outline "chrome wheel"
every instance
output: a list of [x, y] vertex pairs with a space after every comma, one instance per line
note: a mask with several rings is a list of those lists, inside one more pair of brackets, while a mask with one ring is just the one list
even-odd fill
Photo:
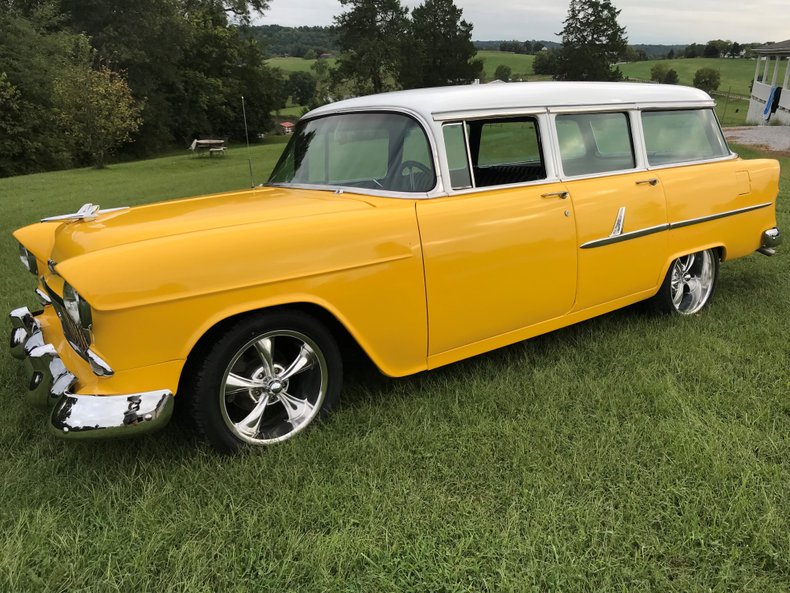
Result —
[[713, 291], [715, 285], [717, 268], [714, 254], [710, 249], [678, 258], [673, 264], [670, 273], [670, 297], [675, 310], [679, 313], [686, 315], [691, 315], [701, 310], [708, 301]]
[[235, 437], [250, 444], [263, 445], [280, 442], [293, 436], [310, 424], [320, 411], [326, 395], [329, 376], [328, 365], [320, 348], [309, 336], [293, 330], [276, 330], [259, 335], [242, 346], [231, 359], [221, 379], [219, 396], [220, 410], [224, 423]]

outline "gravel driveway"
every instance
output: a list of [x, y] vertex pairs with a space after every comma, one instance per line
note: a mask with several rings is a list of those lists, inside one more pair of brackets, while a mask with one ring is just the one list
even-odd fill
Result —
[[771, 151], [782, 152], [790, 151], [790, 126], [750, 126], [748, 127], [740, 127], [724, 128], [724, 133], [728, 141], [751, 146], [759, 146]]

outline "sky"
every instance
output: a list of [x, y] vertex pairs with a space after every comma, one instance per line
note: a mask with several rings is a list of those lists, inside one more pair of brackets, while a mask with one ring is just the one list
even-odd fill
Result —
[[[615, 6], [622, 10], [619, 21], [626, 29], [631, 44], [674, 44], [703, 43], [711, 39], [728, 39], [739, 43], [790, 40], [790, 14], [787, 0], [660, 0], [614, 0]], [[560, 40], [554, 35], [560, 31], [567, 12], [567, 0], [455, 0], [456, 5], [463, 10], [463, 18], [474, 25], [473, 36], [475, 40], [527, 39]], [[332, 18], [343, 11], [339, 0], [270, 0], [270, 10], [261, 18], [256, 18], [256, 24], [277, 24], [285, 26], [316, 25], [331, 25]], [[421, 0], [401, 0], [404, 5], [410, 8], [420, 4]]]

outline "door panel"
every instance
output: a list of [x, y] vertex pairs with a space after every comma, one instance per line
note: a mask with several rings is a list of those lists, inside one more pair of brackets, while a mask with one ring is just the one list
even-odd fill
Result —
[[569, 200], [558, 196], [542, 197], [566, 189], [560, 183], [480, 192], [457, 196], [419, 201], [416, 206], [424, 254], [429, 324], [429, 356], [563, 315], [573, 307], [576, 287], [576, 240], [573, 207]]
[[[660, 281], [667, 255], [666, 206], [663, 187], [654, 172], [640, 172], [566, 182], [576, 214], [579, 249], [579, 271], [577, 297], [574, 310], [581, 310], [656, 287]], [[639, 237], [639, 231], [646, 233]], [[615, 228], [620, 220], [620, 228]]]

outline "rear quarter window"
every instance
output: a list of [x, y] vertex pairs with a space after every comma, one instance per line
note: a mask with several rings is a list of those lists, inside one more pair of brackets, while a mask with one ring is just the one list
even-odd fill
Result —
[[647, 111], [642, 113], [642, 122], [649, 165], [653, 166], [714, 159], [729, 156], [730, 152], [714, 114], [711, 109], [697, 109], [695, 110]]

